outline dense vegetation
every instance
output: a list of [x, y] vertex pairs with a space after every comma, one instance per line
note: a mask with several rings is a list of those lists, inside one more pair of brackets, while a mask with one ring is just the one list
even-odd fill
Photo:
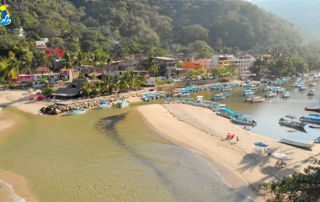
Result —
[[274, 181], [268, 184], [263, 184], [265, 185], [261, 187], [266, 189], [270, 194], [267, 196], [273, 201], [319, 201], [320, 197], [320, 159], [312, 159], [308, 161], [309, 165], [304, 171], [304, 173], [296, 173], [291, 176], [285, 177], [280, 180]]
[[[214, 52], [234, 52], [238, 50], [253, 50], [258, 53], [272, 52], [277, 49], [286, 54], [296, 54], [303, 57], [308, 63], [310, 69], [318, 68], [320, 61], [319, 57], [320, 49], [316, 43], [310, 44], [303, 43], [303, 35], [292, 25], [276, 17], [261, 10], [249, 3], [236, 0], [225, 1], [217, 0], [179, 0], [175, 1], [167, 0], [158, 1], [150, 0], [57, 0], [27, 1], [10, 1], [10, 10], [12, 14], [12, 25], [0, 28], [0, 55], [2, 59], [0, 65], [0, 76], [3, 78], [16, 76], [17, 72], [25, 71], [38, 66], [47, 65], [59, 68], [67, 65], [50, 58], [46, 58], [44, 52], [35, 48], [35, 41], [47, 36], [50, 40], [47, 46], [65, 48], [68, 53], [68, 58], [81, 58], [78, 62], [100, 66], [106, 61], [123, 57], [133, 53], [144, 53], [150, 55], [163, 55], [173, 52], [192, 53], [201, 57], [209, 57]], [[25, 40], [12, 34], [12, 30], [22, 26], [27, 34]]]

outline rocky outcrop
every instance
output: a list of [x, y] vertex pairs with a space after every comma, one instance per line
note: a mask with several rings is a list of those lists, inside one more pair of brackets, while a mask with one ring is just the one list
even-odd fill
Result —
[[74, 110], [85, 109], [83, 110], [95, 108], [99, 105], [100, 101], [94, 100], [90, 101], [76, 102], [75, 103], [67, 104], [54, 104], [40, 109], [41, 113], [49, 115], [56, 115], [70, 111]]

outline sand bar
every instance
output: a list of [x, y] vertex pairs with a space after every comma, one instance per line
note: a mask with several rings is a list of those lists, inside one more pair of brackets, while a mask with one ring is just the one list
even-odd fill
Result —
[[[258, 135], [234, 125], [228, 120], [218, 116], [211, 110], [203, 108], [181, 104], [169, 104], [167, 105], [147, 105], [139, 107], [138, 110], [152, 127], [154, 129], [162, 135], [178, 145], [201, 155], [216, 167], [216, 163], [219, 163], [220, 172], [229, 186], [239, 189], [248, 186], [258, 191], [259, 184], [275, 179], [279, 177], [292, 174], [295, 171], [301, 170], [303, 165], [302, 161], [320, 152], [319, 146], [314, 147], [312, 151], [308, 151], [282, 144], [272, 139]], [[277, 160], [267, 156], [265, 153], [256, 153], [254, 143], [260, 141], [270, 145], [271, 150], [288, 154], [291, 160], [287, 161], [288, 165], [283, 169], [277, 169], [273, 167]], [[239, 136], [239, 142], [235, 141], [222, 141], [225, 137], [227, 132], [234, 133]], [[235, 180], [229, 172], [241, 179], [241, 181]]]

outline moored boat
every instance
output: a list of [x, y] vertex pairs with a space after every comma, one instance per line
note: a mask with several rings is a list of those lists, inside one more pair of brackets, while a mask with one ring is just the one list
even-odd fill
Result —
[[98, 106], [97, 107], [98, 109], [102, 109], [111, 108], [112, 106], [109, 101], [105, 100], [101, 100]]
[[273, 91], [268, 91], [265, 96], [265, 98], [271, 98], [276, 96], [276, 93], [272, 92]]
[[305, 107], [305, 111], [311, 111], [320, 113], [320, 108], [311, 108]]
[[75, 115], [84, 114], [86, 111], [82, 109], [78, 109], [80, 110], [72, 110], [68, 112], [67, 111], [67, 115]]
[[304, 85], [300, 85], [302, 86], [299, 86], [299, 91], [305, 91], [307, 89]]
[[313, 82], [308, 85], [311, 87], [313, 87], [317, 85], [317, 83]]
[[244, 118], [244, 119], [237, 117], [232, 117], [231, 120], [232, 122], [240, 125], [251, 126], [253, 127], [256, 126], [257, 123], [253, 120], [251, 120]]
[[222, 93], [221, 93], [214, 95], [215, 96], [211, 99], [214, 101], [226, 99], [226, 96]]
[[297, 141], [286, 139], [281, 139], [280, 142], [286, 144], [302, 148], [307, 149], [311, 150], [310, 149], [312, 148], [313, 144], [313, 142], [307, 142]]
[[288, 91], [284, 93], [282, 97], [284, 98], [288, 98], [291, 97], [291, 93]]
[[129, 106], [129, 102], [127, 100], [123, 99], [121, 100], [120, 100], [117, 106], [120, 108], [124, 108]]
[[303, 116], [302, 118], [301, 116], [299, 120], [302, 122], [307, 123], [317, 124], [320, 124], [320, 118], [307, 117]]
[[299, 130], [303, 132], [305, 132], [305, 129], [304, 128], [306, 124], [304, 123], [302, 123], [300, 122], [287, 120], [283, 118], [282, 117], [279, 121], [279, 123], [281, 126], [285, 126], [291, 128]]
[[260, 96], [249, 96], [251, 97], [246, 97], [245, 101], [248, 102], [253, 103], [257, 103], [265, 101], [265, 98], [264, 98]]

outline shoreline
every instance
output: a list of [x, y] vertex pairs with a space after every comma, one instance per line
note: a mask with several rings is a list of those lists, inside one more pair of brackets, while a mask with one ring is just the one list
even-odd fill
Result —
[[[140, 112], [147, 124], [161, 135], [176, 144], [205, 158], [222, 176], [233, 189], [240, 189], [245, 187], [249, 187], [259, 194], [258, 189], [260, 184], [264, 182], [269, 182], [278, 178], [289, 175], [296, 171], [301, 171], [304, 165], [300, 165], [304, 160], [318, 154], [320, 150], [318, 145], [313, 151], [308, 151], [282, 144], [272, 139], [258, 135], [234, 125], [228, 120], [218, 116], [212, 111], [208, 109], [192, 106], [180, 104], [167, 104], [165, 105], [147, 105], [138, 107], [138, 111]], [[289, 160], [286, 168], [280, 170], [273, 167], [276, 160], [264, 154], [257, 154], [253, 152], [254, 148], [253, 142], [262, 141], [270, 145], [271, 150], [290, 154], [291, 160]], [[227, 132], [232, 132], [239, 136], [240, 142], [222, 141]], [[236, 180], [235, 175], [238, 179]]]

